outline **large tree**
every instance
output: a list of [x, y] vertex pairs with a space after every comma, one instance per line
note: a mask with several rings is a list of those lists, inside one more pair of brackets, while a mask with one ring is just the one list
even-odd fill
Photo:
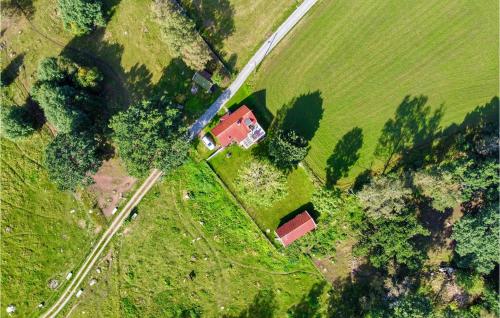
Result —
[[461, 194], [457, 183], [454, 179], [452, 173], [422, 170], [413, 174], [413, 184], [420, 195], [431, 199], [431, 204], [433, 208], [439, 211], [443, 211], [448, 208], [454, 208], [460, 201]]
[[130, 174], [137, 176], [144, 176], [152, 168], [157, 168], [164, 171], [168, 171], [182, 164], [187, 158], [189, 147], [189, 141], [186, 134], [186, 129], [182, 121], [180, 111], [169, 102], [153, 101], [143, 101], [130, 106], [125, 112], [120, 112], [111, 119], [110, 126], [113, 130], [113, 139], [118, 149], [119, 156], [123, 159]]
[[34, 132], [33, 123], [26, 108], [25, 107], [12, 106], [8, 107], [0, 107], [0, 115], [1, 119], [0, 128], [2, 135], [12, 140], [20, 139], [26, 137], [30, 135]]
[[77, 109], [74, 105], [75, 98], [77, 97], [78, 93], [73, 87], [65, 85], [63, 86], [58, 86], [50, 82], [37, 82], [32, 90], [33, 97], [39, 104], [43, 110], [46, 118], [56, 129], [58, 132], [67, 133], [75, 129], [85, 123], [87, 118], [84, 113]]
[[468, 213], [457, 223], [453, 227], [453, 233], [452, 237], [456, 242], [455, 252], [458, 254], [458, 265], [462, 267], [471, 268], [482, 274], [489, 274], [499, 262], [498, 248], [500, 245], [500, 216], [498, 202], [496, 201], [486, 207], [481, 209], [478, 213]]
[[90, 33], [96, 26], [105, 26], [105, 20], [102, 11], [102, 0], [58, 0], [58, 4], [60, 12], [65, 28], [69, 30], [76, 35], [81, 35]]
[[261, 207], [271, 206], [275, 202], [283, 198], [287, 193], [286, 177], [283, 173], [270, 164], [263, 161], [252, 161], [240, 169], [236, 182], [236, 187], [241, 196], [249, 203]]
[[176, 1], [168, 0], [154, 0], [152, 7], [153, 13], [158, 24], [160, 25], [162, 38], [169, 48], [169, 52], [172, 57], [181, 57], [187, 66], [195, 70], [203, 70], [210, 59], [210, 49], [198, 33], [196, 29], [195, 24], [183, 11]]
[[430, 317], [433, 311], [433, 307], [431, 301], [427, 297], [415, 294], [416, 295], [408, 295], [396, 301], [392, 309], [393, 313], [390, 317], [399, 318], [426, 318]]
[[391, 218], [401, 214], [405, 207], [408, 199], [412, 193], [411, 189], [405, 187], [404, 182], [395, 177], [389, 176], [380, 176], [371, 180], [369, 184], [365, 185], [361, 191], [357, 193], [357, 195], [368, 216], [375, 218]]
[[274, 132], [269, 143], [269, 153], [271, 160], [278, 168], [287, 170], [294, 167], [305, 158], [308, 152], [308, 142], [302, 137], [298, 135], [292, 130], [285, 131], [279, 130]]
[[56, 137], [47, 147], [45, 153], [45, 161], [50, 179], [56, 183], [62, 190], [72, 190], [81, 185], [87, 185], [91, 183], [91, 175], [97, 171], [102, 161], [99, 155], [97, 142], [91, 136], [84, 134], [73, 134], [59, 133]]

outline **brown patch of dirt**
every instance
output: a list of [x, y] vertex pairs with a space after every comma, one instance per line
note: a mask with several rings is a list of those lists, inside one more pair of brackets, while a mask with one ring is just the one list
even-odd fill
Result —
[[355, 242], [353, 239], [347, 239], [347, 240], [339, 242], [336, 247], [336, 252], [335, 256], [331, 259], [314, 259], [314, 263], [318, 269], [323, 275], [327, 280], [332, 282], [339, 279], [343, 279], [351, 276], [351, 273], [354, 269], [356, 262], [352, 254], [352, 247]]
[[113, 210], [118, 206], [120, 201], [123, 197], [123, 194], [130, 190], [137, 180], [134, 177], [128, 176], [124, 168], [118, 159], [112, 159], [108, 161], [105, 161], [99, 170], [93, 177], [95, 183], [90, 186], [90, 190], [95, 193], [99, 207], [105, 216], [109, 218], [113, 215]]

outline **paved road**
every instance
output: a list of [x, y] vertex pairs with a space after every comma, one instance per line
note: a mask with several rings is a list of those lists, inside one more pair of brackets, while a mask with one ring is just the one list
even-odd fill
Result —
[[300, 20], [318, 0], [304, 0], [302, 4], [297, 8], [277, 30], [274, 34], [270, 36], [254, 55], [241, 71], [233, 82], [217, 99], [209, 108], [190, 128], [190, 138], [194, 138], [214, 117], [217, 113], [239, 89], [256, 68], [271, 51], [285, 36]]
[[73, 277], [69, 284], [55, 304], [41, 316], [42, 318], [55, 317], [60, 312], [76, 292], [81, 288], [87, 289], [87, 286], [82, 286], [82, 283], [90, 271], [92, 270], [93, 266], [107, 246], [116, 232], [117, 232], [125, 220], [130, 214], [132, 210], [162, 175], [162, 171], [154, 169], [144, 182], [114, 219], [108, 229], [105, 231], [100, 239], [86, 259], [84, 263], [79, 270]]

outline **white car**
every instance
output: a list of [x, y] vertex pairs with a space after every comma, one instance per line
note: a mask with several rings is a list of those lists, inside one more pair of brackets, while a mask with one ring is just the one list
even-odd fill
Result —
[[208, 135], [204, 135], [201, 139], [206, 147], [210, 150], [211, 150], [215, 149], [215, 145], [212, 139]]

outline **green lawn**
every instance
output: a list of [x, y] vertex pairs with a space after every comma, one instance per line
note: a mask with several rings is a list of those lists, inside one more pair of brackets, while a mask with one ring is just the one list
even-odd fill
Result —
[[[84, 194], [77, 199], [72, 193], [59, 191], [49, 180], [46, 172], [42, 165], [43, 148], [50, 141], [51, 137], [45, 130], [34, 135], [30, 140], [14, 143], [2, 138], [1, 143], [2, 162], [1, 185], [2, 192], [1, 207], [1, 283], [1, 293], [2, 313], [8, 304], [14, 304], [17, 308], [16, 314], [20, 317], [37, 317], [40, 313], [38, 306], [42, 301], [49, 305], [64, 288], [65, 278], [69, 271], [75, 271], [86, 255], [97, 235], [105, 225], [96, 208], [91, 215], [88, 210], [93, 206], [92, 200]], [[55, 290], [49, 289], [48, 284], [51, 279], [59, 280], [59, 287]]]
[[196, 22], [203, 35], [221, 55], [232, 69], [241, 69], [251, 57], [258, 47], [279, 25], [292, 11], [299, 1], [295, 0], [275, 0], [271, 1], [261, 0], [204, 0], [200, 1], [188, 0], [180, 0]]
[[[314, 187], [307, 173], [304, 168], [298, 167], [289, 174], [287, 178], [288, 195], [281, 200], [276, 202], [270, 208], [258, 208], [246, 203], [244, 197], [238, 198], [245, 208], [261, 229], [265, 232], [269, 229], [268, 236], [272, 239], [274, 236], [274, 231], [278, 226], [281, 219], [300, 208], [306, 206], [310, 201]], [[240, 168], [248, 164], [252, 160], [256, 160], [252, 154], [252, 149], [244, 150], [237, 146], [231, 146], [209, 161], [210, 164], [215, 170], [220, 177], [233, 193], [237, 195], [235, 187], [235, 182]], [[227, 159], [226, 154], [231, 151], [231, 157]]]
[[[248, 310], [247, 314], [239, 317], [283, 317], [287, 309], [300, 301], [321, 279], [312, 264], [304, 257], [291, 259], [278, 253], [223, 188], [205, 162], [196, 163], [190, 162], [172, 174], [164, 177], [163, 181], [152, 189], [138, 207], [138, 217], [127, 225], [122, 234], [116, 237], [108, 257], [100, 262], [101, 274], [91, 273], [99, 282], [91, 288], [84, 284], [86, 290], [78, 305], [72, 312], [72, 317], [192, 317], [185, 314], [189, 310], [196, 310], [204, 317], [236, 317]], [[187, 192], [191, 198], [184, 198]]]
[[[339, 184], [348, 184], [360, 173], [368, 168], [379, 169], [382, 163], [376, 161], [373, 154], [385, 122], [393, 117], [396, 109], [407, 95], [428, 97], [428, 104], [435, 108], [444, 105], [444, 113], [440, 125], [445, 127], [454, 122], [459, 124], [467, 113], [498, 95], [498, 1], [471, 2], [449, 1], [400, 1], [396, 0], [363, 2], [341, 1], [320, 1], [265, 61], [250, 83], [258, 105], [274, 114], [285, 104], [295, 103], [297, 116], [290, 116], [312, 139], [307, 162], [316, 173], [325, 179], [327, 165], [346, 164], [348, 177], [340, 180]], [[343, 140], [344, 152], [333, 154], [339, 140]], [[354, 156], [361, 143], [358, 159]]]

